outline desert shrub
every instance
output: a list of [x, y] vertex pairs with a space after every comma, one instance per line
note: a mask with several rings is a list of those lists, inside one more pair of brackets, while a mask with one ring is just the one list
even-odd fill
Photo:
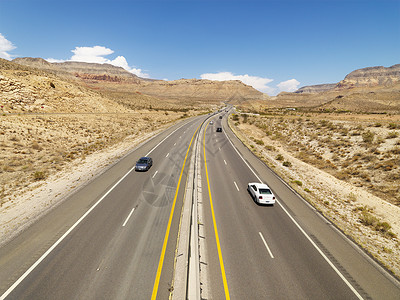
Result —
[[354, 130], [349, 134], [352, 136], [357, 136], [361, 135], [361, 131], [359, 130]]
[[283, 137], [281, 132], [276, 132], [274, 136], [270, 138], [274, 139], [272, 140], [278, 140], [283, 138], [281, 137]]
[[373, 141], [375, 137], [375, 134], [372, 132], [368, 130], [369, 131], [364, 132], [362, 135], [363, 141], [367, 144], [371, 144]]
[[367, 226], [374, 226], [378, 223], [378, 219], [374, 216], [366, 211], [362, 211], [361, 215], [359, 219], [361, 223]]
[[45, 173], [42, 171], [35, 171], [33, 175], [34, 180], [38, 181], [41, 180], [45, 179], [46, 177]]
[[397, 153], [397, 155], [400, 154], [400, 147], [394, 147], [394, 148], [390, 150], [390, 154], [391, 153], [396, 155]]
[[343, 136], [347, 136], [349, 132], [348, 128], [342, 128], [340, 131], [341, 135]]
[[391, 133], [390, 131], [386, 137], [388, 139], [397, 138], [399, 134], [397, 133], [399, 132], [392, 131]]
[[384, 138], [381, 136], [377, 136], [376, 141], [375, 139], [375, 143], [379, 145], [383, 143], [384, 143]]
[[283, 166], [287, 167], [291, 167], [292, 165], [292, 163], [288, 161], [284, 161], [286, 162], [283, 162]]
[[235, 121], [239, 121], [239, 116], [236, 114], [232, 114], [232, 120]]
[[335, 175], [338, 179], [343, 180], [348, 180], [350, 177], [348, 172], [343, 170], [338, 172]]
[[278, 154], [276, 158], [276, 159], [280, 161], [284, 160], [284, 157], [280, 154]]
[[264, 142], [261, 140], [256, 139], [254, 140], [257, 145], [264, 145]]
[[302, 186], [303, 185], [301, 181], [297, 180], [295, 180], [292, 182], [298, 185], [298, 186]]
[[375, 230], [378, 231], [385, 233], [387, 232], [391, 229], [391, 225], [389, 223], [385, 222], [377, 222], [377, 224], [375, 226]]
[[389, 123], [388, 126], [389, 129], [395, 129], [400, 128], [400, 125], [398, 125], [395, 123]]

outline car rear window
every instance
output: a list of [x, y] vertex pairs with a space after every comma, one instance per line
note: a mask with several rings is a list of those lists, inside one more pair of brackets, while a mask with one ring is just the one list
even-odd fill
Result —
[[260, 194], [272, 194], [271, 190], [270, 189], [266, 189], [260, 188], [262, 189], [259, 189]]

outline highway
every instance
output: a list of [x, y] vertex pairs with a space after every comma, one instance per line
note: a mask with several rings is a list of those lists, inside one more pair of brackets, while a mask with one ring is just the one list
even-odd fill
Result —
[[[202, 299], [400, 299], [400, 284], [292, 190], [242, 144], [227, 126], [227, 113], [223, 111], [213, 116], [201, 116], [182, 121], [135, 148], [127, 155], [79, 190], [0, 249], [0, 300], [7, 299], [168, 299], [174, 287], [174, 263], [176, 258], [179, 228], [189, 168], [193, 163], [190, 158], [198, 136], [200, 156], [201, 189], [195, 192], [202, 194], [198, 204], [202, 221], [198, 222], [200, 250], [199, 261]], [[275, 206], [260, 206], [253, 201], [246, 189], [247, 182], [266, 182], [278, 198]], [[148, 172], [135, 172], [133, 168], [137, 158], [148, 155], [155, 161]], [[223, 132], [216, 132], [216, 127], [223, 127]]]
[[[192, 151], [191, 142], [200, 125], [206, 117], [202, 116], [181, 123], [172, 127], [140, 146], [72, 196], [0, 250], [0, 298], [13, 299], [152, 299], [168, 299], [172, 281], [176, 243], [184, 190], [186, 183], [186, 171], [189, 163], [186, 159]], [[137, 159], [147, 155], [151, 156], [155, 162], [148, 172], [135, 172], [133, 168]]]
[[[380, 299], [400, 299], [400, 290], [398, 282], [392, 278], [379, 266], [356, 246], [346, 238], [328, 221], [319, 214], [284, 183], [246, 148], [228, 128], [225, 115], [222, 120], [216, 116], [212, 125], [208, 124], [204, 134], [202, 164], [202, 209], [204, 212], [205, 252], [199, 255], [207, 257], [200, 264], [208, 275], [207, 286], [202, 286], [209, 299]], [[262, 206], [255, 203], [247, 191], [247, 183], [261, 181], [268, 184], [272, 189], [278, 200], [274, 206]], [[216, 127], [223, 127], [223, 132], [216, 132]]]

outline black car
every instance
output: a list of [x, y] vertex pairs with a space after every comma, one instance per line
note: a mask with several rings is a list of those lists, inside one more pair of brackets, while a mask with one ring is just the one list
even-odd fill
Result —
[[152, 165], [152, 158], [148, 157], [141, 157], [136, 163], [135, 167], [135, 171], [145, 171], [149, 170]]
[[216, 132], [222, 132], [222, 128], [221, 127], [217, 127]]

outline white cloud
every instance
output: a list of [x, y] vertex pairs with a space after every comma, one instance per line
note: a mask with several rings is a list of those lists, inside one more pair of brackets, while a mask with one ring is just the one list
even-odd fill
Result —
[[282, 91], [289, 92], [293, 92], [297, 90], [299, 85], [300, 85], [300, 82], [295, 79], [289, 79], [291, 80], [284, 81], [278, 84], [277, 86], [282, 93]]
[[101, 63], [99, 64], [107, 63], [110, 61], [109, 60], [103, 57], [111, 54], [115, 52], [114, 51], [108, 48], [106, 48], [102, 46], [95, 46], [93, 47], [77, 47], [73, 50], [70, 50], [75, 54], [71, 57], [70, 61], [74, 61], [92, 63]]
[[[111, 60], [105, 57], [114, 53], [114, 51], [108, 48], [101, 46], [95, 46], [93, 47], [77, 47], [76, 46], [74, 50], [70, 50], [75, 54], [67, 61], [74, 61], [92, 63], [96, 63], [103, 64], [105, 63], [124, 68], [126, 70], [140, 77], [149, 78], [149, 74], [145, 73], [140, 69], [129, 66], [128, 62], [124, 56], [117, 56], [115, 59]], [[52, 62], [65, 62], [65, 60], [54, 59], [52, 58], [48, 58], [47, 61]]]
[[51, 63], [62, 63], [66, 61], [64, 60], [56, 59], [52, 58], [48, 58], [45, 60]]
[[0, 33], [0, 58], [11, 60], [12, 56], [12, 55], [7, 52], [11, 51], [16, 48], [12, 43], [8, 40]]
[[113, 60], [108, 62], [109, 63], [115, 66], [117, 66], [121, 67], [130, 72], [140, 77], [144, 78], [148, 78], [150, 77], [149, 74], [145, 73], [142, 72], [142, 69], [134, 68], [129, 66], [124, 56], [119, 56]]
[[259, 77], [255, 76], [251, 76], [247, 74], [245, 75], [235, 75], [230, 72], [220, 72], [218, 73], [206, 73], [199, 76], [203, 79], [206, 79], [219, 81], [234, 80], [239, 80], [248, 85], [249, 85], [258, 90], [265, 93], [273, 93], [274, 89], [266, 85], [274, 80], [272, 79]]

